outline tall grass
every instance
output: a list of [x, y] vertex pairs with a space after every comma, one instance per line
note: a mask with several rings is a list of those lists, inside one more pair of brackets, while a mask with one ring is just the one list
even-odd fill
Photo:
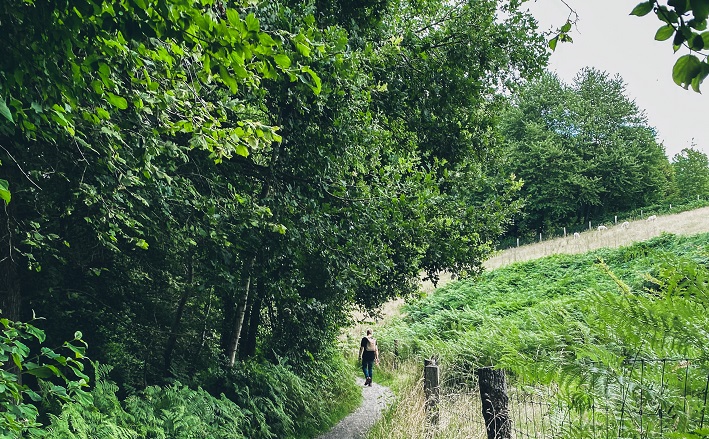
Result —
[[[630, 245], [634, 242], [645, 241], [665, 233], [685, 235], [692, 235], [709, 232], [709, 206], [668, 216], [660, 216], [654, 221], [648, 221], [644, 219], [632, 221], [627, 229], [620, 226], [622, 220], [617, 224], [606, 222], [607, 230], [599, 231], [594, 228], [590, 231], [582, 227], [576, 230], [569, 229], [567, 236], [544, 236], [542, 242], [537, 242], [518, 247], [512, 247], [497, 253], [485, 262], [484, 266], [488, 269], [495, 269], [512, 263], [521, 262], [557, 254], [581, 254], [603, 248], [616, 248], [622, 246]], [[577, 239], [573, 235], [574, 230], [581, 232]]]
[[385, 413], [383, 417], [368, 434], [367, 439], [416, 439], [420, 438], [455, 439], [485, 439], [484, 422], [482, 418], [479, 398], [466, 387], [453, 387], [442, 384], [439, 406], [439, 422], [434, 425], [426, 414], [424, 388], [422, 373], [422, 364], [409, 360], [403, 364], [395, 371], [390, 370], [387, 372], [397, 377], [393, 386], [397, 395], [396, 401]]

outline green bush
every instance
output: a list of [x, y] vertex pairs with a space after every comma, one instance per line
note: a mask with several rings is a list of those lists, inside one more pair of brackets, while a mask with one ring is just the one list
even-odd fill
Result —
[[[57, 401], [68, 403], [78, 402], [89, 405], [92, 401], [91, 395], [83, 389], [88, 386], [89, 377], [84, 373], [85, 350], [86, 345], [80, 332], [76, 332], [73, 340], [65, 342], [59, 347], [53, 349], [41, 346], [45, 339], [45, 333], [31, 323], [16, 322], [3, 317], [0, 321], [2, 328], [0, 335], [0, 437], [7, 438], [22, 437], [26, 434], [40, 433], [39, 410], [38, 405], [49, 405]], [[29, 345], [36, 345], [38, 353], [33, 355]], [[27, 384], [31, 376], [35, 385], [31, 386]]]
[[301, 364], [299, 374], [284, 361], [278, 364], [250, 362], [240, 363], [235, 369], [217, 373], [229, 382], [231, 390], [217, 397], [201, 388], [194, 389], [178, 381], [168, 386], [151, 386], [121, 401], [117, 398], [118, 386], [107, 380], [111, 366], [95, 365], [96, 383], [91, 393], [92, 403], [77, 401], [65, 403], [58, 413], [48, 415], [51, 422], [45, 429], [35, 431], [33, 437], [55, 439], [108, 437], [113, 438], [197, 439], [290, 438], [310, 438], [330, 426], [335, 419], [328, 418], [333, 412], [333, 400], [336, 406], [357, 400], [357, 390], [352, 381], [350, 372], [344, 362], [333, 357], [327, 361], [318, 362], [309, 358], [307, 367]]

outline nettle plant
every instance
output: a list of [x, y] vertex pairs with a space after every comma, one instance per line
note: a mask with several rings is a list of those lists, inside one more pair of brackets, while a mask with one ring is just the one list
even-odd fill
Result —
[[[42, 424], [38, 422], [39, 411], [35, 404], [57, 401], [61, 403], [76, 402], [86, 405], [92, 404], [92, 395], [83, 389], [88, 388], [89, 377], [84, 373], [87, 343], [83, 340], [81, 332], [76, 332], [73, 340], [64, 342], [61, 346], [54, 348], [41, 346], [46, 337], [44, 331], [34, 326], [35, 318], [30, 322], [17, 322], [4, 318], [0, 318], [2, 329], [0, 333], [0, 437], [22, 437], [24, 432], [37, 433]], [[28, 345], [38, 345], [40, 351], [36, 354]], [[22, 379], [31, 376], [35, 379]], [[32, 380], [32, 387], [27, 382]]]

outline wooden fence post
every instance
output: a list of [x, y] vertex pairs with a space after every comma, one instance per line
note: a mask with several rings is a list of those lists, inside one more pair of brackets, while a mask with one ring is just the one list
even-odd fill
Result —
[[439, 369], [435, 359], [424, 360], [424, 384], [425, 406], [428, 419], [431, 425], [436, 426], [439, 420], [439, 406], [440, 394], [439, 379], [440, 381]]
[[504, 371], [487, 367], [476, 369], [477, 376], [478, 374], [480, 394], [482, 406], [482, 413], [485, 421], [488, 439], [510, 439], [512, 431], [508, 405], [509, 401]]
[[398, 368], [399, 354], [399, 349], [398, 351], [399, 345], [399, 341], [400, 340], [396, 339], [394, 341], [394, 359], [393, 366], [395, 370]]

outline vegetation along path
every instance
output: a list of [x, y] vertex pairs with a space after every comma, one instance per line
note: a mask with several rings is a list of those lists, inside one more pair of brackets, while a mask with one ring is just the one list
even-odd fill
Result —
[[[486, 269], [494, 269], [510, 263], [534, 259], [557, 253], [580, 253], [603, 247], [615, 247], [632, 244], [634, 242], [646, 240], [665, 232], [690, 235], [709, 231], [709, 207], [707, 207], [676, 214], [657, 217], [654, 221], [641, 220], [630, 222], [625, 228], [619, 224], [602, 232], [594, 231], [583, 232], [577, 239], [571, 236], [506, 250], [485, 262]], [[317, 439], [355, 439], [364, 438], [369, 430], [380, 417], [382, 411], [393, 397], [392, 392], [386, 387], [373, 383], [372, 388], [363, 388], [363, 403], [357, 410], [345, 418], [330, 431]], [[439, 285], [449, 282], [451, 278], [446, 274], [442, 274]], [[434, 287], [428, 282], [424, 282], [423, 289], [431, 291]], [[358, 377], [358, 384], [363, 386], [364, 380]]]
[[[359, 439], [364, 438], [369, 430], [380, 417], [384, 408], [392, 400], [394, 395], [389, 388], [380, 385], [376, 383], [372, 383], [372, 387], [363, 387], [363, 403], [358, 409], [346, 417], [336, 425], [327, 433], [317, 439]], [[363, 386], [364, 382], [363, 378], [357, 378], [358, 385]]]

